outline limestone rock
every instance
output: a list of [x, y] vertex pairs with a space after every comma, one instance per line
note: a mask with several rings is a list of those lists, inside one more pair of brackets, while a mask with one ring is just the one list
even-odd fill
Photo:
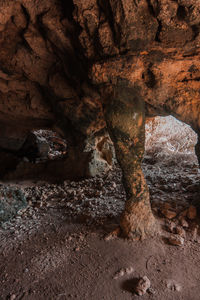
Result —
[[[128, 205], [121, 225], [126, 236], [131, 231], [145, 236], [147, 232], [153, 232], [154, 221], [150, 207], [148, 194], [140, 167], [144, 150], [144, 116], [166, 115], [170, 114], [191, 126], [199, 136], [195, 149], [200, 163], [200, 91], [199, 87], [200, 69], [200, 35], [199, 31], [200, 19], [199, 15], [200, 5], [198, 0], [178, 1], [165, 0], [149, 1], [144, 0], [136, 1], [123, 0], [117, 1], [76, 0], [66, 1], [49, 0], [15, 1], [5, 0], [0, 2], [0, 135], [1, 161], [4, 160], [4, 154], [12, 154], [15, 158], [19, 149], [31, 131], [50, 128], [61, 133], [69, 141], [68, 156], [65, 160], [57, 162], [50, 161], [45, 166], [38, 166], [37, 170], [21, 161], [18, 165], [14, 158], [12, 169], [8, 160], [6, 164], [0, 165], [0, 176], [11, 179], [13, 174], [19, 179], [19, 169], [38, 174], [43, 172], [50, 173], [57, 179], [69, 177], [78, 178], [97, 175], [105, 166], [109, 168], [108, 160], [112, 162], [109, 147], [95, 144], [96, 148], [86, 152], [87, 141], [106, 127], [111, 131], [108, 106], [113, 105], [111, 112], [122, 114], [112, 120], [119, 122], [119, 127], [111, 137], [114, 142], [116, 135], [120, 138], [114, 145], [119, 159], [129, 167], [129, 162], [138, 159], [137, 170], [133, 170], [131, 176], [126, 176], [125, 188], [133, 184], [130, 190], [135, 191], [134, 199], [139, 195], [146, 202], [142, 210]], [[165, 213], [167, 218], [175, 218], [175, 213], [168, 209]], [[47, 149], [43, 145], [39, 151], [45, 153]], [[188, 214], [188, 218], [194, 218], [194, 211]], [[137, 210], [138, 216], [134, 219], [134, 210]], [[140, 186], [136, 181], [140, 177]], [[139, 134], [132, 138], [134, 132]], [[169, 188], [165, 186], [166, 191], [170, 192]], [[128, 139], [125, 131], [129, 131]], [[132, 121], [127, 123], [127, 117]]]
[[135, 293], [139, 295], [140, 296], [144, 295], [150, 287], [151, 285], [150, 281], [147, 276], [143, 276], [145, 277], [140, 278], [135, 288]]
[[174, 233], [174, 231], [176, 228], [176, 223], [168, 220], [167, 219], [166, 226], [169, 232]]
[[186, 221], [184, 217], [181, 217], [179, 220], [181, 225], [183, 226], [181, 227], [188, 228], [189, 226], [189, 225], [187, 221]]
[[179, 235], [172, 235], [174, 236], [170, 236], [170, 238], [168, 240], [171, 245], [180, 246], [182, 246], [184, 243], [184, 238]]
[[[199, 119], [199, 88], [198, 81], [200, 69], [199, 56], [199, 5], [196, 0], [190, 0], [188, 5], [185, 1], [181, 6], [185, 14], [181, 15], [179, 4], [169, 0], [163, 1], [151, 1], [151, 6], [145, 0], [130, 2], [123, 0], [118, 3], [110, 0], [99, 5], [94, 1], [75, 0], [65, 4], [64, 1], [28, 1], [20, 0], [16, 3], [12, 1], [6, 0], [0, 4], [1, 44], [0, 91], [1, 95], [0, 108], [0, 120], [1, 126], [0, 133], [4, 149], [8, 149], [4, 138], [9, 139], [22, 140], [31, 130], [49, 127], [53, 127], [65, 132], [72, 128], [76, 135], [80, 134], [89, 135], [99, 131], [106, 126], [102, 106], [108, 95], [103, 83], [112, 85], [125, 77], [133, 87], [142, 91], [140, 97], [145, 99], [147, 114], [151, 115], [157, 113], [161, 114], [172, 113], [179, 119], [189, 124], [199, 133], [200, 128]], [[89, 77], [93, 83], [99, 83], [99, 91], [88, 85]], [[195, 149], [199, 154], [199, 145]], [[190, 11], [189, 5], [195, 8]], [[90, 70], [87, 65], [92, 65]]]
[[197, 212], [196, 207], [195, 207], [191, 205], [190, 206], [188, 209], [187, 215], [188, 219], [193, 220], [196, 218], [197, 214]]
[[186, 209], [182, 211], [179, 216], [181, 217], [179, 218], [183, 218], [187, 216], [188, 210], [189, 209]]
[[171, 219], [175, 218], [177, 214], [176, 212], [168, 209], [164, 209], [166, 210], [162, 210], [162, 213], [166, 218]]
[[175, 229], [176, 234], [177, 234], [184, 238], [186, 237], [186, 233], [182, 226], [177, 226]]
[[[175, 2], [169, 0], [147, 1], [103, 1], [99, 4], [95, 1], [76, 0], [70, 1], [26, 1], [22, 0], [16, 1], [3, 0], [0, 5], [0, 25], [1, 37], [0, 44], [1, 48], [0, 57], [1, 62], [0, 71], [0, 147], [6, 150], [18, 151], [27, 135], [33, 130], [45, 128], [54, 128], [66, 135], [70, 136], [72, 152], [83, 151], [87, 138], [106, 127], [103, 106], [110, 98], [116, 83], [127, 81], [130, 86], [146, 104], [146, 112], [149, 116], [157, 114], [161, 115], [172, 114], [182, 121], [187, 123], [199, 134], [200, 130], [199, 99], [199, 74], [200, 70], [199, 49], [200, 41], [199, 28], [199, 5], [196, 0], [190, 0], [189, 4], [185, 2], [180, 5], [185, 13], [181, 14], [180, 6]], [[103, 148], [103, 156], [110, 160], [110, 152]], [[196, 147], [196, 154], [200, 156], [200, 142]]]
[[197, 241], [198, 239], [198, 233], [199, 225], [197, 224], [193, 224], [193, 225], [190, 230], [191, 238], [192, 241]]
[[114, 239], [118, 237], [120, 235], [121, 231], [120, 227], [118, 227], [104, 237], [104, 238], [105, 241], [109, 241]]
[[166, 284], [167, 288], [171, 290], [172, 291], [176, 291], [180, 292], [182, 289], [182, 288], [181, 284], [180, 284], [174, 280], [170, 279], [169, 278], [166, 282]]
[[126, 267], [128, 268], [123, 268], [121, 269], [115, 274], [114, 279], [118, 279], [124, 276], [125, 275], [129, 275], [133, 273], [134, 272], [134, 268], [132, 267]]

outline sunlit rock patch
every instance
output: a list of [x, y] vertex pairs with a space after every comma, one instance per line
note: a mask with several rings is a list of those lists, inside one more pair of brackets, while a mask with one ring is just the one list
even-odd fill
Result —
[[197, 142], [197, 135], [190, 126], [186, 124], [179, 121], [170, 115], [166, 117], [157, 117], [147, 120], [146, 125], [146, 136], [145, 149], [146, 151], [145, 156], [147, 163], [151, 161], [157, 161], [166, 163], [169, 162], [174, 162], [174, 164], [181, 164], [187, 162], [197, 164], [197, 159], [195, 153], [195, 146]]

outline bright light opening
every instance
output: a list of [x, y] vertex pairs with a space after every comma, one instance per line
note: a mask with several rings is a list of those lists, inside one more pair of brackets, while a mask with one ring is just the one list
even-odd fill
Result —
[[186, 124], [179, 121], [170, 115], [166, 117], [158, 117], [147, 119], [146, 126], [146, 143], [145, 141], [146, 158], [148, 159], [152, 158], [156, 162], [162, 162], [173, 161], [178, 163], [183, 162], [191, 162], [198, 165], [196, 154], [195, 156], [195, 145], [197, 142], [197, 135], [190, 126]]

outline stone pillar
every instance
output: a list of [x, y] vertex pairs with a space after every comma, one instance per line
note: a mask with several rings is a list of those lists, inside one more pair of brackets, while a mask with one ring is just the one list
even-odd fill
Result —
[[109, 132], [114, 144], [117, 159], [121, 167], [123, 174], [123, 181], [127, 196], [127, 200], [125, 205], [125, 209], [121, 217], [120, 226], [124, 236], [134, 239], [142, 239], [146, 236], [153, 234], [155, 229], [155, 220], [150, 207], [149, 194], [145, 179], [141, 168], [141, 164], [144, 152], [145, 134], [145, 123], [144, 102], [140, 95], [139, 89], [118, 85], [114, 90], [113, 96], [109, 99], [105, 109], [105, 115]]

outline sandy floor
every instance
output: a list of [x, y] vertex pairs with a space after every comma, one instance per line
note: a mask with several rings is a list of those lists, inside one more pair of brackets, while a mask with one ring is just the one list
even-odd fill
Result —
[[[40, 182], [6, 183], [6, 187], [15, 185], [22, 190], [29, 202], [29, 206], [10, 222], [4, 223], [0, 231], [0, 299], [35, 299], [42, 300], [51, 299], [110, 300], [131, 299], [174, 300], [178, 299], [191, 300], [200, 300], [200, 274], [199, 270], [200, 258], [200, 241], [197, 226], [200, 222], [198, 217], [193, 220], [184, 217], [189, 227], [184, 229], [184, 244], [180, 246], [171, 245], [168, 241], [168, 237], [172, 236], [174, 228], [180, 225], [181, 214], [192, 204], [198, 208], [200, 175], [196, 164], [192, 160], [182, 161], [176, 167], [172, 162], [162, 163], [146, 158], [143, 167], [150, 189], [153, 211], [161, 227], [160, 234], [152, 239], [139, 242], [132, 242], [120, 238], [106, 240], [105, 236], [115, 228], [124, 205], [125, 196], [121, 181], [121, 174], [118, 168], [103, 178], [97, 178], [75, 182], [68, 182], [58, 185], [48, 184]], [[145, 274], [151, 282], [151, 287], [144, 296], [140, 297], [134, 293], [134, 286], [138, 279]], [[163, 213], [166, 207], [175, 212], [176, 217], [170, 222]]]

